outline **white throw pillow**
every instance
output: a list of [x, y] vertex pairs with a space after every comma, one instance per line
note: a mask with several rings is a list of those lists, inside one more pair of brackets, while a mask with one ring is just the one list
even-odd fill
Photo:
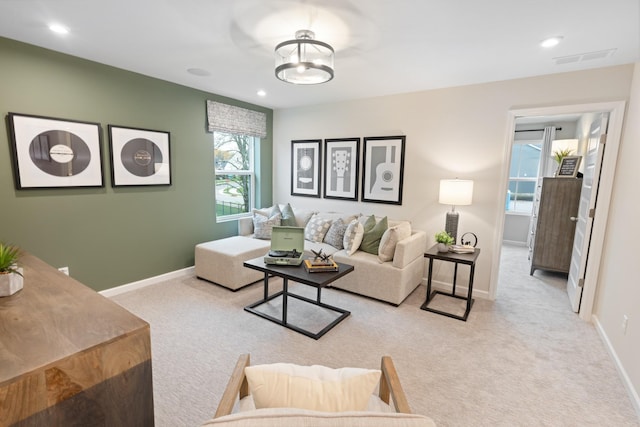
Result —
[[354, 219], [348, 226], [345, 232], [343, 240], [343, 245], [346, 253], [349, 256], [353, 255], [358, 249], [362, 241], [364, 233], [364, 228], [362, 224], [357, 220], [359, 219]]
[[378, 257], [380, 261], [384, 262], [393, 260], [394, 255], [397, 244], [400, 241], [411, 236], [411, 226], [409, 222], [402, 222], [395, 226], [391, 227], [386, 230], [381, 238], [378, 250]]
[[305, 227], [304, 234], [304, 239], [314, 242], [322, 243], [325, 235], [331, 226], [332, 220], [321, 216], [318, 214], [314, 214], [307, 223]]
[[272, 231], [273, 226], [280, 226], [281, 222], [281, 214], [277, 214], [273, 216], [269, 217], [261, 212], [254, 210], [253, 213], [254, 237], [260, 239], [271, 239]]
[[249, 389], [257, 409], [283, 407], [333, 412], [350, 411], [364, 411], [379, 380], [381, 371], [357, 368], [344, 368], [334, 369], [318, 365], [306, 366], [284, 363], [250, 366], [245, 368]]

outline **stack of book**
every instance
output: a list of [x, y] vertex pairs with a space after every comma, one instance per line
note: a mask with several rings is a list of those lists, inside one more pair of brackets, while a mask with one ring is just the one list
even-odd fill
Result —
[[339, 270], [338, 266], [336, 262], [331, 259], [326, 260], [314, 259], [305, 259], [304, 264], [306, 271], [310, 273], [321, 272], [334, 272]]
[[467, 253], [472, 253], [476, 250], [473, 246], [467, 245], [453, 245], [450, 247], [450, 251], [456, 253], [462, 254]]

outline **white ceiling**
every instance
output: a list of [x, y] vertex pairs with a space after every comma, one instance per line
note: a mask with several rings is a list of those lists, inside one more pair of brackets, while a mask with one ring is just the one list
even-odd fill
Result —
[[[273, 108], [284, 108], [517, 78], [632, 63], [640, 60], [640, 8], [637, 0], [385, 0], [5, 0], [0, 0], [0, 36], [21, 41], [206, 91]], [[277, 43], [294, 38], [295, 30], [312, 29], [318, 39], [333, 45], [336, 51], [334, 79], [325, 85], [295, 86], [275, 79], [273, 50]], [[554, 48], [544, 49], [538, 45], [542, 39], [558, 35], [564, 36], [562, 43]], [[56, 35], [47, 29], [53, 21], [71, 29], [68, 35]], [[210, 75], [195, 76], [188, 69], [206, 70]], [[264, 98], [256, 94], [260, 88], [268, 93]]]

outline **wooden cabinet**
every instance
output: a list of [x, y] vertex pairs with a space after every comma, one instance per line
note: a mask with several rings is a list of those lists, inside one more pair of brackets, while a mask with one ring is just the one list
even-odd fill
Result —
[[24, 271], [24, 288], [13, 296], [0, 298], [0, 426], [154, 426], [150, 336], [149, 324], [110, 300], [62, 273], [30, 254], [25, 254], [21, 261]]
[[572, 249], [576, 224], [575, 219], [578, 214], [579, 202], [582, 183], [582, 178], [543, 178], [539, 190], [534, 208], [534, 213], [532, 218], [531, 237], [529, 245], [530, 272], [531, 276], [536, 269], [567, 273], [569, 272], [572, 253]]

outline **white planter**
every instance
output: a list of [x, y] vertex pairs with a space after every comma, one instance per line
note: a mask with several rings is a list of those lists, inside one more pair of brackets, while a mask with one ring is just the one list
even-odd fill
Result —
[[437, 243], [437, 251], [440, 252], [448, 252], [449, 248], [449, 246], [443, 243]]
[[[23, 287], [23, 278], [20, 274], [12, 273], [6, 273], [4, 274], [0, 274], [0, 297], [10, 296], [21, 290]], [[18, 271], [22, 274], [23, 270], [22, 268], [18, 268]]]

